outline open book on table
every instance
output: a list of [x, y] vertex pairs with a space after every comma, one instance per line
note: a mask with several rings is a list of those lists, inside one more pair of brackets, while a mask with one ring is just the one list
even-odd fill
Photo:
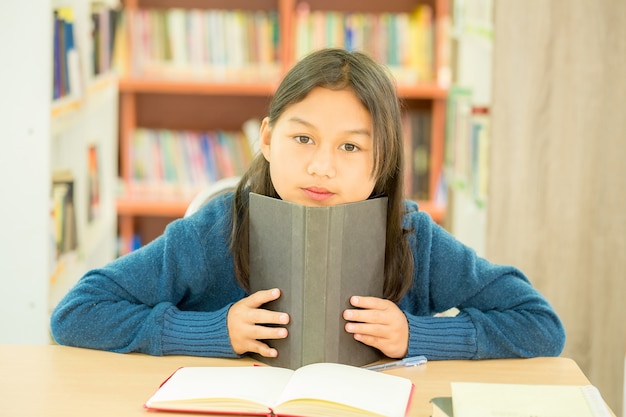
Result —
[[352, 366], [332, 363], [318, 363], [305, 366], [295, 370], [284, 368], [263, 366], [241, 367], [182, 367], [163, 383], [154, 395], [145, 404], [145, 408], [153, 410], [199, 413], [313, 417], [330, 416], [344, 417], [357, 416], [373, 416], [404, 417], [407, 413], [413, 391], [411, 380], [397, 376], [367, 370]]

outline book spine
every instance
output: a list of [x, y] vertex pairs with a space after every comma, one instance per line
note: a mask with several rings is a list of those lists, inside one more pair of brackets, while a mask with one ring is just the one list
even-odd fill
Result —
[[[304, 249], [304, 269], [303, 308], [302, 327], [307, 330], [303, 332], [302, 359], [304, 364], [310, 363], [323, 362], [325, 358], [325, 345], [334, 344], [326, 338], [326, 319], [329, 315], [326, 308], [331, 306], [334, 300], [328, 300], [327, 288], [330, 280], [329, 275], [330, 271], [329, 258], [331, 250], [330, 229], [330, 209], [305, 210]], [[336, 281], [340, 281], [341, 269], [334, 271]]]
[[306, 240], [306, 212], [305, 207], [293, 205], [289, 209], [291, 214], [286, 218], [291, 220], [291, 227], [286, 230], [291, 239], [291, 253], [290, 266], [287, 279], [291, 280], [287, 287], [290, 291], [290, 294], [281, 294], [281, 297], [285, 296], [285, 310], [290, 312], [289, 341], [285, 338], [285, 346], [290, 345], [290, 349], [289, 353], [290, 359], [289, 367], [293, 369], [301, 366], [304, 362], [304, 351], [306, 344], [304, 337], [306, 326], [305, 319], [305, 297], [307, 293], [306, 283], [304, 279], [307, 268], [305, 257], [307, 251]]
[[60, 29], [58, 12], [54, 10], [53, 17], [53, 87], [53, 96], [52, 98], [56, 100], [62, 96], [61, 91], [61, 66], [60, 62], [61, 58], [60, 35]]
[[339, 362], [338, 352], [341, 345], [345, 346], [346, 341], [352, 343], [352, 335], [344, 331], [343, 310], [349, 307], [349, 296], [342, 287], [346, 281], [345, 271], [342, 267], [344, 257], [343, 248], [345, 243], [349, 245], [355, 242], [345, 242], [344, 239], [350, 239], [350, 232], [344, 228], [355, 226], [344, 224], [344, 220], [348, 206], [329, 207], [329, 214], [328, 231], [326, 247], [327, 257], [325, 276], [324, 298], [326, 302], [325, 309], [325, 332], [321, 339], [327, 341], [322, 348], [327, 361], [330, 359]]

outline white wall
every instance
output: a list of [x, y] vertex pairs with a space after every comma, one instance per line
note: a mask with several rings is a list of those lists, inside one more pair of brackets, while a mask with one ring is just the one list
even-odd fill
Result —
[[51, 83], [51, 17], [49, 1], [21, 0], [4, 2], [0, 14], [0, 54], [2, 61], [0, 68], [0, 129], [2, 137], [0, 141], [0, 192], [2, 198], [0, 212], [0, 343], [47, 343], [49, 339], [47, 322], [48, 310], [48, 284], [50, 247], [47, 236], [49, 213], [49, 146]]

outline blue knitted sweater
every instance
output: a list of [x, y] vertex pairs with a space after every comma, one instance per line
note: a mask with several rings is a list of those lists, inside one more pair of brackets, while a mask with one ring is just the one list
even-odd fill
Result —
[[[211, 201], [191, 217], [171, 222], [162, 236], [138, 250], [115, 260], [102, 268], [90, 271], [75, 285], [56, 307], [51, 318], [51, 331], [56, 341], [61, 344], [121, 352], [142, 352], [154, 355], [176, 354], [221, 357], [237, 357], [231, 346], [226, 323], [228, 308], [246, 295], [234, 277], [232, 256], [229, 247], [232, 193]], [[495, 265], [478, 256], [435, 223], [412, 202], [407, 200], [404, 226], [413, 230], [408, 236], [414, 259], [414, 285], [398, 304], [405, 314], [409, 324], [409, 356], [424, 355], [431, 359], [474, 359], [516, 357], [555, 356], [561, 354], [565, 339], [564, 328], [547, 300], [534, 289], [526, 277], [514, 267]], [[454, 307], [461, 311], [455, 317], [437, 317], [433, 315]]]

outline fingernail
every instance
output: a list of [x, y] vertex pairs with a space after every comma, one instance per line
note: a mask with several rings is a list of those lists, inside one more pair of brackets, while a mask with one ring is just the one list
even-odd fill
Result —
[[351, 300], [351, 302], [353, 305], [357, 305], [359, 302], [359, 297], [357, 296], [353, 296]]
[[288, 318], [287, 314], [281, 314], [279, 317], [279, 321], [282, 323], [286, 323], [288, 322]]

